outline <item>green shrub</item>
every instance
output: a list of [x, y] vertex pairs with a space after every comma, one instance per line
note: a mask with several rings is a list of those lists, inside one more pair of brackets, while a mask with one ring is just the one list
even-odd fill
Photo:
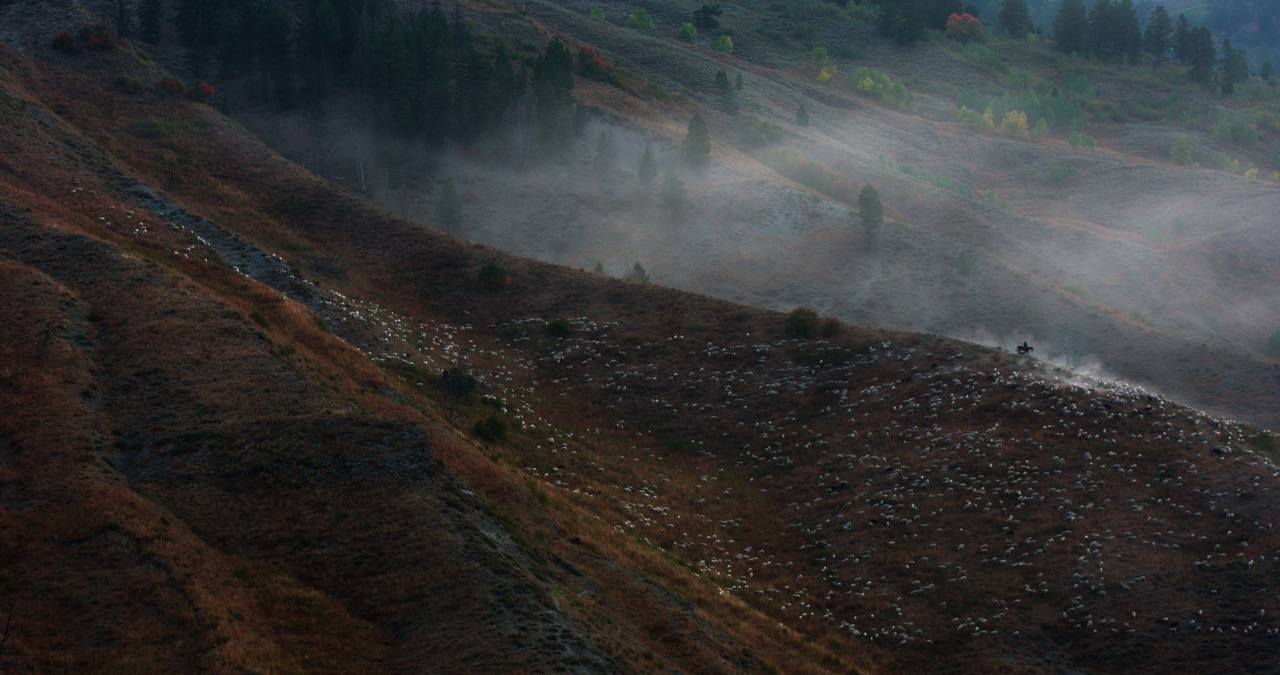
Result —
[[605, 17], [603, 9], [598, 7], [593, 7], [589, 9], [589, 15], [592, 19], [597, 20], [604, 20]]
[[567, 319], [556, 319], [547, 323], [547, 333], [553, 337], [562, 338], [567, 337], [572, 331], [572, 325]]
[[731, 36], [727, 35], [722, 35], [716, 39], [712, 45], [712, 49], [720, 53], [729, 54], [733, 52], [733, 41]]
[[142, 84], [138, 79], [125, 75], [121, 75], [115, 78], [115, 83], [124, 93], [133, 94], [140, 92], [143, 88]]
[[691, 22], [685, 22], [679, 27], [677, 34], [677, 40], [691, 44], [695, 44], [697, 41], [697, 31]]
[[1192, 163], [1192, 158], [1190, 146], [1185, 136], [1180, 136], [1174, 143], [1170, 149], [1170, 160], [1176, 164], [1189, 167]]
[[1052, 185], [1060, 185], [1076, 175], [1078, 171], [1075, 167], [1063, 166], [1055, 166], [1050, 168], [1047, 178], [1047, 182]]
[[802, 307], [794, 310], [787, 316], [783, 327], [786, 334], [791, 337], [801, 339], [807, 339], [815, 337], [818, 333], [821, 319], [815, 309]]
[[140, 138], [147, 139], [154, 139], [173, 134], [176, 128], [172, 121], [150, 118], [131, 121], [127, 127], [130, 133]]
[[639, 9], [628, 17], [628, 27], [639, 30], [651, 30], [653, 25], [652, 19], [644, 9]]
[[1096, 140], [1080, 131], [1075, 131], [1070, 136], [1068, 140], [1069, 144], [1074, 148], [1092, 150], [1096, 148]]
[[896, 82], [888, 75], [866, 67], [861, 67], [853, 73], [851, 79], [859, 92], [869, 95], [895, 107], [908, 110], [915, 108], [914, 97], [900, 82]]
[[755, 115], [749, 115], [742, 130], [742, 139], [744, 143], [753, 147], [759, 147], [778, 142], [784, 137], [784, 129], [779, 125], [763, 120]]
[[477, 280], [480, 286], [486, 290], [493, 291], [497, 291], [504, 290], [510, 287], [512, 283], [512, 277], [505, 268], [494, 263], [490, 263], [483, 266], [480, 270], [477, 276]]

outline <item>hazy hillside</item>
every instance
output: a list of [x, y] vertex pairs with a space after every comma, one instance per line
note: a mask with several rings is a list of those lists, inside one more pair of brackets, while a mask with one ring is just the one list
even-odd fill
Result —
[[[599, 46], [626, 74], [621, 86], [578, 79], [578, 153], [567, 163], [512, 164], [499, 135], [475, 147], [407, 143], [402, 175], [390, 175], [356, 101], [336, 97], [323, 111], [274, 112], [252, 101], [249, 78], [221, 82], [212, 103], [175, 96], [165, 84], [182, 62], [177, 50], [124, 44], [72, 54], [49, 47], [53, 35], [108, 17], [109, 5], [55, 1], [0, 6], [0, 419], [0, 665], [24, 672], [1269, 672], [1277, 669], [1277, 439], [1263, 430], [1182, 406], [1173, 396], [936, 333], [975, 335], [1006, 348], [1028, 338], [1040, 355], [1098, 368], [1262, 421], [1275, 416], [1275, 361], [1265, 355], [1267, 327], [1276, 325], [1272, 182], [1169, 163], [1168, 140], [1187, 134], [1199, 163], [1230, 150], [1261, 164], [1261, 149], [1231, 146], [1191, 123], [1098, 121], [1092, 152], [1053, 135], [1032, 143], [956, 123], [949, 75], [996, 92], [1017, 76], [944, 42], [896, 49], [856, 23], [779, 23], [770, 3], [727, 5], [722, 21], [738, 35], [732, 57], [670, 40], [684, 7], [652, 2], [653, 34], [618, 27], [635, 4], [609, 3], [603, 24], [572, 3], [466, 3], [472, 22], [532, 56], [555, 34]], [[865, 63], [908, 83], [915, 109], [887, 108], [846, 82], [817, 85], [799, 37], [766, 47], [746, 37], [767, 19], [784, 31], [814, 26], [813, 41], [855, 36], [841, 73]], [[646, 143], [663, 169], [675, 165], [693, 111], [708, 117], [715, 149], [705, 173], [679, 169], [691, 206], [668, 216], [631, 174]], [[888, 217], [877, 245], [868, 246], [841, 183], [805, 186], [820, 169], [879, 187]], [[1081, 65], [1110, 110], [1180, 83]], [[708, 88], [720, 67], [745, 75], [739, 116], [720, 111]], [[437, 229], [441, 179], [461, 193], [460, 239]], [[752, 114], [783, 127], [783, 139], [757, 149], [739, 137]], [[598, 261], [615, 274], [639, 259], [657, 281], [703, 294], [582, 271]], [[591, 156], [602, 129], [611, 128], [619, 156], [607, 172]], [[1029, 50], [1026, 68], [1052, 79], [1054, 61]], [[790, 122], [801, 101], [812, 115], [807, 128]], [[1216, 111], [1222, 102], [1204, 97], [1186, 110]]]

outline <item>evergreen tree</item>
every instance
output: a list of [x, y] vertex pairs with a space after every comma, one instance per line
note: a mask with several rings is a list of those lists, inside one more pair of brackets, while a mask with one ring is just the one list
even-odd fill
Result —
[[1273, 67], [1270, 61], [1264, 61], [1259, 71], [1260, 78], [1265, 82], [1269, 84], [1275, 79], [1275, 75]]
[[668, 169], [664, 174], [659, 196], [659, 207], [670, 216], [674, 216], [686, 210], [688, 206], [688, 199], [687, 190], [683, 182], [672, 169]]
[[1137, 12], [1132, 0], [1122, 0], [1113, 7], [1113, 19], [1115, 23], [1115, 39], [1114, 50], [1131, 60], [1136, 59], [1142, 50], [1143, 42], [1143, 37]]
[[737, 114], [739, 108], [736, 89], [733, 85], [725, 71], [719, 69], [715, 77], [715, 85], [719, 107], [723, 111], [731, 115]]
[[706, 167], [709, 162], [711, 154], [711, 142], [708, 129], [700, 113], [695, 113], [689, 123], [687, 133], [683, 143], [683, 155], [685, 163], [691, 167], [700, 168]]
[[1180, 13], [1176, 23], [1172, 45], [1175, 60], [1182, 65], [1188, 65], [1188, 46], [1190, 42], [1190, 31], [1189, 23], [1184, 14]]
[[1116, 20], [1116, 7], [1111, 0], [1097, 0], [1088, 16], [1087, 50], [1099, 55], [1116, 52], [1117, 36], [1119, 26]]
[[950, 15], [964, 13], [963, 0], [927, 0], [921, 5], [924, 13], [924, 23], [926, 27], [940, 31], [945, 30], [947, 20]]
[[609, 129], [602, 129], [597, 137], [593, 161], [593, 170], [597, 178], [609, 178], [613, 174], [618, 153], [617, 146], [612, 133]]
[[926, 26], [924, 7], [920, 6], [928, 0], [888, 0], [880, 6], [882, 10], [878, 26], [880, 34], [885, 37], [892, 38], [900, 45], [906, 46], [913, 45], [923, 33]]
[[161, 0], [143, 0], [139, 12], [139, 17], [142, 39], [146, 42], [153, 45], [159, 43], [162, 35], [163, 17], [163, 6]]
[[1156, 62], [1164, 61], [1171, 46], [1172, 20], [1163, 5], [1158, 5], [1149, 17], [1146, 32], [1143, 39], [1143, 50], [1152, 55]]
[[[430, 11], [418, 12], [412, 19], [409, 46], [420, 89], [415, 92], [419, 101], [418, 108], [419, 128], [429, 141], [438, 143], [444, 138], [454, 106], [452, 85], [454, 65], [450, 32], [447, 20], [440, 5], [436, 4]], [[501, 84], [502, 73], [498, 71], [495, 75]]]
[[700, 8], [693, 13], [694, 19], [693, 23], [696, 27], [708, 30], [716, 28], [719, 24], [717, 17], [723, 13], [719, 3], [713, 4], [707, 4], [703, 3]]
[[740, 92], [744, 90], [744, 79], [742, 73], [738, 72], [735, 77], [735, 89]]
[[881, 227], [883, 223], [883, 206], [877, 191], [871, 184], [866, 184], [861, 191], [858, 199], [859, 213], [859, 218], [863, 227], [868, 247], [874, 247], [878, 240]]
[[1237, 84], [1248, 79], [1248, 65], [1245, 50], [1233, 48], [1229, 40], [1223, 40], [1221, 65], [1219, 73], [1219, 82], [1222, 94], [1228, 96], [1233, 94]]
[[574, 133], [573, 120], [577, 104], [572, 92], [574, 83], [572, 55], [563, 43], [556, 37], [548, 46], [534, 66], [533, 78], [538, 134], [541, 145], [554, 157], [565, 159], [572, 150]]
[[500, 95], [492, 61], [478, 50], [473, 43], [469, 43], [463, 50], [455, 65], [454, 71], [455, 75], [454, 90], [456, 99], [455, 116], [458, 131], [463, 141], [473, 140], [497, 122], [502, 114]]
[[796, 121], [799, 126], [807, 127], [810, 123], [810, 119], [809, 112], [805, 103], [802, 102], [797, 112]]
[[1058, 48], [1065, 53], [1081, 53], [1087, 49], [1089, 26], [1085, 8], [1082, 0], [1065, 0], [1053, 23], [1053, 37]]
[[1012, 39], [1024, 39], [1031, 30], [1031, 25], [1028, 6], [1026, 0], [1003, 0], [998, 16], [999, 27]]
[[1189, 68], [1188, 75], [1193, 81], [1203, 84], [1210, 83], [1214, 74], [1218, 58], [1212, 35], [1207, 27], [1200, 26], [1190, 31], [1184, 53]]
[[652, 186], [657, 174], [657, 166], [650, 147], [646, 145], [642, 154], [638, 162], [637, 171], [637, 178], [646, 189]]
[[681, 25], [677, 34], [677, 40], [691, 44], [696, 44], [698, 35], [696, 28], [692, 23], [686, 22]]

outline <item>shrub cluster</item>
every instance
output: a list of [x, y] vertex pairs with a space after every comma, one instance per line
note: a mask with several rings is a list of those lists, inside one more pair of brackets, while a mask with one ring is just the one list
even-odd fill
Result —
[[500, 291], [510, 288], [512, 284], [512, 277], [503, 267], [493, 263], [490, 263], [483, 266], [480, 270], [477, 278], [478, 282], [483, 289], [490, 291]]
[[981, 41], [985, 36], [982, 26], [981, 21], [971, 14], [967, 13], [961, 14], [951, 13], [946, 22], [945, 34], [948, 38], [957, 40], [962, 43], [968, 43], [974, 41]]
[[584, 45], [580, 47], [577, 56], [579, 74], [588, 79], [605, 82], [616, 85], [618, 84], [618, 76], [613, 66], [600, 51], [592, 47]]
[[894, 81], [890, 76], [867, 67], [861, 67], [852, 75], [852, 79], [858, 91], [898, 108], [909, 110], [915, 108], [914, 96], [899, 82]]
[[784, 323], [784, 332], [790, 337], [800, 339], [809, 339], [820, 336], [828, 338], [838, 336], [842, 331], [843, 327], [839, 321], [833, 318], [822, 319], [815, 310], [807, 307], [802, 307], [794, 310], [788, 315]]

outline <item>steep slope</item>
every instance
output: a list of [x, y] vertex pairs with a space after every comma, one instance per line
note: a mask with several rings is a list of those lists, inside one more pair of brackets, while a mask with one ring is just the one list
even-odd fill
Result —
[[[571, 166], [518, 170], [421, 148], [420, 172], [406, 168], [395, 189], [380, 172], [363, 185], [383, 207], [437, 226], [434, 209], [441, 178], [453, 179], [468, 197], [461, 222], [446, 227], [453, 234], [551, 262], [620, 272], [640, 260], [657, 282], [780, 311], [807, 305], [858, 323], [947, 334], [1007, 348], [1028, 338], [1057, 363], [1094, 367], [1201, 408], [1268, 426], [1280, 426], [1276, 360], [1264, 350], [1280, 322], [1275, 293], [1274, 181], [1263, 180], [1273, 159], [1265, 152], [1275, 133], [1264, 112], [1258, 115], [1259, 142], [1221, 142], [1212, 120], [1252, 119], [1253, 109], [1178, 85], [1171, 69], [1153, 74], [1055, 57], [1030, 48], [959, 47], [942, 41], [898, 49], [834, 7], [789, 16], [774, 3], [743, 2], [726, 7], [722, 28], [736, 35], [734, 55], [677, 42], [672, 36], [689, 9], [678, 3], [645, 3], [656, 23], [650, 33], [625, 28], [626, 16], [640, 4], [607, 3], [604, 21], [592, 19], [585, 2], [528, 2], [525, 16], [498, 2], [467, 5], [467, 17], [487, 33], [527, 47], [552, 35], [600, 48], [630, 79], [621, 87], [581, 80], [579, 160]], [[1077, 122], [1102, 143], [1097, 151], [1069, 146], [1067, 125], [1038, 143], [956, 123], [957, 101], [1077, 88], [1096, 89], [1097, 118]], [[355, 188], [356, 148], [375, 144], [344, 116], [305, 122], [244, 112], [236, 114], [285, 153]], [[710, 121], [717, 160], [706, 174], [685, 173], [693, 208], [667, 217], [631, 171], [647, 144], [663, 166], [677, 166], [685, 124], [696, 110]], [[878, 250], [869, 250], [856, 224], [856, 204], [797, 185], [773, 170], [791, 156], [830, 180], [878, 186], [891, 215]], [[805, 59], [811, 46], [830, 46], [843, 74], [865, 65], [897, 78], [916, 94], [916, 111], [885, 106], [844, 78], [820, 87]], [[1251, 162], [1265, 169], [1257, 181], [1211, 168], [1174, 166], [1168, 149], [1181, 136], [1189, 137], [1195, 160], [1206, 167]], [[717, 70], [745, 78], [737, 116], [719, 111], [713, 84]], [[783, 140], [758, 150], [743, 139], [749, 114], [779, 126]], [[610, 130], [619, 150], [615, 170], [601, 173], [590, 161], [599, 132]], [[806, 128], [793, 123], [802, 102], [813, 120]]]
[[[1100, 384], [1035, 361], [944, 338], [847, 327], [824, 341], [789, 337], [780, 314], [523, 259], [449, 237], [379, 211], [278, 157], [221, 114], [155, 91], [124, 95], [112, 83], [120, 72], [153, 82], [160, 74], [126, 50], [53, 65], [3, 52], [4, 153], [0, 158], [4, 409], [21, 411], [0, 421], [1, 601], [18, 603], [10, 658], [54, 670], [659, 671], [983, 672], [1275, 670], [1278, 471], [1249, 448], [1275, 439], [1132, 388]], [[439, 371], [456, 367], [478, 379], [473, 399], [450, 396]], [[494, 291], [477, 280], [487, 264], [511, 276], [510, 287]]]

